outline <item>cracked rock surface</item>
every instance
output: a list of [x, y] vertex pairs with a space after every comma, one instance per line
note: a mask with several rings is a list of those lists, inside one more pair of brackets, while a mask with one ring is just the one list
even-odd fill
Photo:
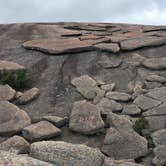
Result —
[[[166, 166], [166, 144], [165, 140], [166, 120], [166, 57], [165, 53], [166, 45], [166, 26], [150, 26], [123, 24], [101, 23], [72, 23], [50, 23], [0, 24], [0, 139], [0, 165], [5, 166], [25, 166], [29, 165], [36, 166], [71, 166], [115, 166]], [[12, 87], [8, 80], [13, 81], [8, 77], [3, 77], [5, 72], [12, 74], [12, 78], [18, 79], [16, 75], [21, 71], [26, 71], [31, 81], [28, 87], [24, 87], [20, 89]]]

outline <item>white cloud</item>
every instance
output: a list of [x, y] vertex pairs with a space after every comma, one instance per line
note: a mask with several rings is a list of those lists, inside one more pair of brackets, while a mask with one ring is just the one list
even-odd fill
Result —
[[137, 1], [131, 0], [59, 0], [61, 1], [53, 0], [30, 0], [26, 1], [20, 0], [0, 0], [0, 8], [1, 12], [0, 19], [0, 23], [21, 22], [46, 22], [69, 21], [73, 21], [96, 22], [105, 22], [103, 21], [112, 22], [122, 22], [131, 23], [152, 24], [166, 24], [166, 0], [141, 0]]

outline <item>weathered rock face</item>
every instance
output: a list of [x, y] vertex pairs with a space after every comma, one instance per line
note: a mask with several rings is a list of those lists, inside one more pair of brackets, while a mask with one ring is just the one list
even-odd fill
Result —
[[24, 66], [23, 66], [11, 61], [2, 61], [1, 59], [0, 64], [0, 70], [1, 72], [5, 70], [6, 71], [16, 71], [20, 70], [25, 69]]
[[119, 117], [118, 115], [111, 114], [108, 116], [108, 120], [107, 120], [111, 127], [107, 130], [107, 134], [106, 134], [102, 148], [102, 152], [113, 158], [118, 159], [135, 159], [142, 156], [146, 155], [147, 151], [147, 140], [139, 135], [133, 130], [131, 122], [127, 119], [123, 117]]
[[31, 165], [32, 166], [53, 166], [55, 165], [45, 162], [29, 157], [22, 156], [20, 155], [16, 155], [12, 153], [9, 153], [4, 151], [0, 151], [0, 165], [3, 166], [27, 166]]
[[39, 89], [37, 88], [33, 88], [29, 90], [28, 90], [21, 95], [17, 100], [19, 104], [26, 104], [31, 101], [38, 97], [40, 92], [39, 93]]
[[[0, 142], [8, 139], [5, 136], [15, 135], [17, 132], [21, 137], [22, 129], [30, 126], [30, 115], [32, 122], [30, 136], [33, 140], [48, 139], [69, 142], [76, 144], [85, 144], [100, 149], [106, 154], [110, 156], [114, 165], [126, 164], [130, 166], [129, 161], [114, 161], [113, 157], [116, 159], [131, 158], [135, 159], [141, 157], [140, 163], [144, 165], [151, 165], [153, 157], [156, 165], [165, 160], [165, 151], [158, 146], [165, 146], [164, 141], [164, 132], [166, 124], [165, 103], [166, 103], [165, 80], [166, 76], [165, 71], [166, 67], [165, 58], [166, 30], [165, 26], [161, 27], [123, 24], [77, 23], [40, 23], [36, 24], [31, 23], [27, 24], [16, 24], [0, 25], [0, 73], [4, 70], [10, 71], [27, 70], [28, 74], [32, 80], [31, 88], [36, 86], [40, 91], [40, 96], [37, 89], [28, 91], [22, 90], [14, 95], [12, 89], [6, 88], [2, 99], [7, 100], [16, 104], [20, 104], [19, 107], [27, 112], [21, 110], [17, 111], [16, 106], [7, 104], [0, 109]], [[137, 119], [144, 117], [148, 122], [148, 127], [141, 134], [148, 137], [144, 138], [133, 131], [133, 125]], [[46, 163], [34, 159], [21, 156], [20, 155], [18, 160], [9, 158], [10, 164], [16, 161], [16, 165], [41, 165]], [[56, 127], [61, 127], [61, 136], [57, 137], [49, 137]], [[152, 154], [151, 140], [147, 139], [152, 136], [155, 147], [160, 149], [157, 153]], [[8, 147], [4, 141], [5, 149], [10, 146], [10, 150], [14, 145], [13, 138], [9, 139]], [[86, 100], [85, 105], [81, 104], [76, 108], [75, 103], [82, 100]], [[48, 122], [47, 124], [36, 126], [35, 125], [44, 120]], [[43, 152], [42, 156], [50, 156], [50, 154]], [[15, 136], [17, 145], [19, 138]], [[150, 145], [147, 150], [147, 140]], [[142, 127], [140, 122], [137, 127]], [[83, 164], [88, 166], [89, 158], [88, 162]]]
[[13, 100], [16, 94], [16, 91], [8, 85], [0, 85], [0, 100], [4, 100], [2, 101], [6, 100], [9, 101]]
[[35, 158], [48, 162], [58, 165], [63, 165], [74, 166], [72, 165], [79, 166], [101, 166], [104, 160], [104, 155], [98, 150], [84, 145], [65, 143], [65, 142], [44, 141], [42, 142], [33, 143], [31, 146], [31, 148], [30, 155]]
[[58, 136], [61, 134], [61, 130], [56, 127], [49, 122], [45, 121], [40, 121], [42, 122], [39, 122], [35, 124], [33, 124], [25, 128], [24, 128], [22, 132], [24, 137], [30, 141], [38, 141], [43, 139], [47, 139]]
[[143, 165], [135, 163], [135, 162], [131, 160], [132, 161], [128, 160], [115, 160], [108, 158], [106, 159], [105, 160], [103, 166], [143, 166]]
[[162, 129], [164, 130], [159, 130], [153, 133], [152, 135], [153, 143], [156, 145], [154, 146], [162, 145], [166, 145], [166, 138], [165, 140], [166, 136], [166, 129]]
[[26, 48], [31, 49], [35, 49], [46, 53], [53, 54], [71, 53], [85, 51], [93, 50], [92, 49], [91, 45], [87, 43], [74, 38], [70, 38], [72, 39], [60, 39], [50, 40], [46, 39], [34, 40], [26, 42], [22, 45]]
[[0, 150], [7, 151], [9, 151], [16, 154], [25, 153], [27, 153], [29, 150], [30, 145], [29, 144], [23, 137], [18, 136], [14, 136], [10, 138], [0, 144]]
[[69, 124], [69, 128], [70, 130], [78, 132], [83, 134], [87, 134], [89, 135], [94, 134], [103, 130], [104, 126], [104, 123], [101, 117], [100, 113], [100, 109], [94, 105], [89, 103], [85, 101], [81, 101], [74, 103], [74, 104], [70, 117]]
[[31, 121], [29, 117], [25, 111], [19, 109], [18, 107], [13, 104], [6, 101], [0, 101], [0, 135], [9, 135], [14, 134], [20, 131], [25, 127], [29, 125], [30, 125]]

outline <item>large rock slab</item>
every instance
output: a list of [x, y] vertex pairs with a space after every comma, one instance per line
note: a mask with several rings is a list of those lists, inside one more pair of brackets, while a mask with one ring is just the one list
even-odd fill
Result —
[[143, 110], [145, 111], [152, 108], [157, 106], [161, 104], [161, 102], [157, 100], [151, 98], [144, 95], [141, 95], [139, 96], [135, 99], [133, 103]]
[[132, 104], [124, 106], [122, 113], [122, 114], [131, 115], [137, 115], [141, 113], [141, 109], [139, 109], [135, 104]]
[[136, 163], [132, 160], [128, 159], [130, 160], [114, 160], [110, 158], [106, 158], [104, 161], [104, 164], [101, 166], [143, 166], [143, 165]]
[[3, 101], [7, 100], [5, 101], [9, 101], [13, 100], [16, 94], [16, 91], [8, 85], [0, 85], [0, 102], [1, 100]]
[[107, 69], [110, 68], [116, 68], [120, 66], [122, 62], [122, 59], [120, 57], [114, 56], [110, 56], [110, 57], [105, 55], [103, 56], [101, 56], [98, 61], [98, 64], [102, 67]]
[[166, 87], [160, 87], [162, 88], [158, 88], [152, 89], [148, 94], [147, 92], [147, 96], [148, 96], [157, 100], [164, 102], [166, 102]]
[[162, 145], [166, 145], [166, 129], [161, 129], [163, 130], [159, 130], [153, 133], [152, 135], [153, 143], [156, 145], [154, 146]]
[[96, 106], [88, 102], [84, 101], [79, 101], [74, 103], [72, 111], [70, 117], [69, 124], [69, 128], [70, 130], [78, 132], [84, 134], [89, 135], [94, 134], [104, 129], [104, 123], [101, 117], [100, 113], [100, 109]]
[[61, 130], [54, 126], [54, 125], [47, 121], [41, 121], [35, 124], [33, 124], [27, 127], [22, 130], [22, 133], [25, 138], [30, 141], [37, 141], [45, 139], [47, 139], [58, 136], [61, 134]]
[[92, 50], [91, 44], [89, 44], [85, 42], [78, 40], [80, 39], [73, 38], [69, 38], [71, 39], [40, 39], [36, 40], [28, 41], [24, 43], [23, 44], [24, 47], [28, 49], [37, 50], [47, 53], [52, 54], [57, 54], [72, 53], [85, 51]]
[[124, 131], [116, 129], [111, 127], [107, 131], [106, 137], [105, 137], [103, 145], [101, 151], [102, 149], [102, 152], [115, 159], [135, 159], [146, 155], [147, 151], [147, 140], [136, 133], [137, 132], [131, 131]]
[[120, 51], [120, 48], [118, 44], [114, 43], [101, 43], [99, 44], [98, 44], [94, 46], [95, 48], [100, 50], [109, 52], [116, 53]]
[[153, 46], [158, 46], [166, 43], [166, 39], [157, 37], [138, 37], [140, 38], [136, 38], [125, 40], [120, 42], [120, 46], [122, 50], [133, 50], [144, 47]]
[[18, 103], [21, 104], [26, 104], [31, 101], [38, 97], [40, 93], [38, 88], [35, 87], [31, 89], [24, 92], [17, 100]]
[[65, 165], [72, 166], [101, 166], [104, 160], [104, 156], [99, 150], [92, 148], [89, 147], [85, 145], [75, 144], [68, 143], [56, 141], [45, 141], [41, 142], [33, 143], [31, 146], [30, 155], [35, 158], [48, 162], [55, 164], [59, 166]]
[[49, 164], [51, 163], [41, 161], [30, 157], [19, 155], [15, 155], [15, 154], [3, 151], [0, 151], [0, 165], [3, 166], [56, 166], [52, 164]]
[[166, 69], [166, 57], [162, 57], [164, 58], [149, 58], [145, 59], [142, 63], [142, 65], [150, 69], [158, 70], [165, 69]]
[[130, 100], [131, 98], [131, 96], [129, 94], [121, 92], [110, 92], [112, 91], [106, 93], [106, 97], [113, 100], [118, 101], [126, 102]]
[[166, 146], [165, 145], [161, 145], [159, 146], [155, 148], [154, 147], [154, 152], [155, 156], [153, 160], [153, 164], [156, 166], [165, 166], [166, 164]]
[[104, 98], [105, 91], [100, 89], [97, 85], [98, 85], [96, 81], [97, 80], [95, 80], [89, 76], [87, 75], [82, 75], [82, 76], [74, 78], [73, 80], [72, 78], [71, 84], [75, 86], [78, 92], [80, 92], [85, 98], [90, 100], [94, 100], [95, 103], [98, 103], [103, 96]]
[[14, 136], [10, 138], [0, 144], [0, 150], [9, 151], [16, 154], [24, 153], [28, 153], [30, 145], [23, 137], [18, 136]]
[[115, 114], [109, 114], [107, 118], [107, 122], [110, 126], [110, 127], [107, 131], [102, 148], [101, 147], [102, 152], [113, 158], [118, 160], [125, 159], [135, 159], [140, 157], [146, 155], [146, 154], [148, 150], [147, 144], [147, 140], [146, 139], [135, 132], [132, 127], [132, 122], [122, 116], [119, 116]]
[[113, 100], [111, 100], [107, 98], [104, 98], [96, 105], [101, 108], [101, 113], [106, 115], [110, 113], [111, 112], [118, 112], [122, 111], [123, 108], [121, 104]]
[[25, 67], [21, 65], [11, 61], [8, 61], [0, 60], [0, 72], [5, 71], [3, 70], [8, 71], [16, 71], [25, 69]]
[[165, 109], [166, 107], [166, 103], [164, 103], [162, 104], [157, 107], [151, 109], [143, 113], [144, 116], [162, 116], [162, 115], [166, 116], [166, 109]]
[[30, 125], [31, 121], [27, 113], [20, 109], [18, 107], [11, 103], [7, 101], [0, 101], [0, 135], [11, 135], [20, 131], [25, 127], [29, 125]]

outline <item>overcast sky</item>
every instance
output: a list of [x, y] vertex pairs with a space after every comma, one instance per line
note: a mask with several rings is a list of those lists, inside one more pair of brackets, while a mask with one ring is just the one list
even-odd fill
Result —
[[0, 23], [26, 22], [54, 22], [65, 21], [102, 22], [119, 22], [132, 23], [149, 24], [166, 25], [166, 0], [0, 0]]

